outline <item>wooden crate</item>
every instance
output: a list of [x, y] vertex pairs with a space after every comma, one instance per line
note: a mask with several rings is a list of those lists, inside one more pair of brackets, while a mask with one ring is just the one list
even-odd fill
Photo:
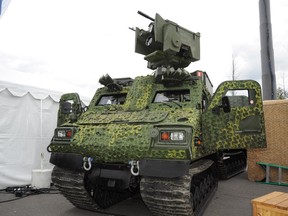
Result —
[[253, 216], [288, 216], [288, 193], [279, 192], [275, 191], [266, 195], [256, 198], [251, 201], [252, 202], [253, 212]]

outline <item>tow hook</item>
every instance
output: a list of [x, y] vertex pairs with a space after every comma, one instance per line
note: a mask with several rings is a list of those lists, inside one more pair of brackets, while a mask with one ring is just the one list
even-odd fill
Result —
[[129, 161], [130, 166], [131, 164], [131, 169], [130, 170], [132, 175], [137, 176], [139, 175], [139, 161]]
[[93, 158], [91, 157], [83, 157], [83, 166], [84, 170], [89, 171], [91, 169], [92, 165]]

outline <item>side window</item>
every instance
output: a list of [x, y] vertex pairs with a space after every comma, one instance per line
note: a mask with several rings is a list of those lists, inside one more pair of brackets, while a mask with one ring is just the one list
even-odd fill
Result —
[[77, 120], [80, 116], [85, 110], [83, 106], [82, 108], [82, 103], [78, 94], [76, 93], [68, 93], [62, 95], [59, 102], [59, 106], [57, 122], [57, 126], [59, 126], [66, 122], [76, 122]]
[[163, 91], [157, 92], [154, 98], [153, 103], [168, 102], [174, 102], [172, 101], [181, 102], [189, 102], [190, 100], [190, 91], [188, 90], [172, 90], [174, 91], [168, 90], [170, 91]]
[[121, 105], [125, 103], [126, 98], [127, 94], [126, 93], [124, 94], [109, 95], [105, 95], [101, 96], [100, 100], [97, 102], [96, 106], [110, 105], [114, 104], [115, 105]]
[[74, 102], [73, 100], [67, 100], [63, 101], [60, 105], [61, 111], [63, 114], [67, 114], [72, 113], [72, 109]]
[[233, 107], [253, 106], [254, 106], [256, 101], [255, 94], [255, 90], [251, 89], [242, 89], [240, 90], [228, 90], [225, 95], [226, 96], [229, 98], [230, 106]]

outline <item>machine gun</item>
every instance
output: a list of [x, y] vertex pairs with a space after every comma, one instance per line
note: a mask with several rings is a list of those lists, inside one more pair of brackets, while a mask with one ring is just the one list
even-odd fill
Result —
[[135, 31], [136, 37], [135, 52], [141, 54], [145, 55], [144, 59], [148, 61], [147, 67], [154, 70], [159, 67], [164, 67], [183, 68], [187, 67], [190, 63], [195, 61], [200, 60], [200, 33], [195, 33], [188, 30], [171, 21], [163, 19], [157, 12], [154, 19], [140, 11], [138, 11], [138, 15], [139, 14], [148, 19], [152, 21], [149, 25], [148, 30], [146, 31], [137, 27]]

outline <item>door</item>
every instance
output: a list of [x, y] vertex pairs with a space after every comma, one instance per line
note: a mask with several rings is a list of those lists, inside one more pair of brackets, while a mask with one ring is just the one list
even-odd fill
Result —
[[203, 137], [204, 145], [212, 149], [236, 149], [259, 148], [266, 147], [265, 129], [263, 108], [261, 92], [261, 87], [256, 81], [249, 80], [245, 81], [227, 81], [220, 84], [209, 104], [207, 109], [203, 114], [203, 119], [202, 123], [203, 131]]

